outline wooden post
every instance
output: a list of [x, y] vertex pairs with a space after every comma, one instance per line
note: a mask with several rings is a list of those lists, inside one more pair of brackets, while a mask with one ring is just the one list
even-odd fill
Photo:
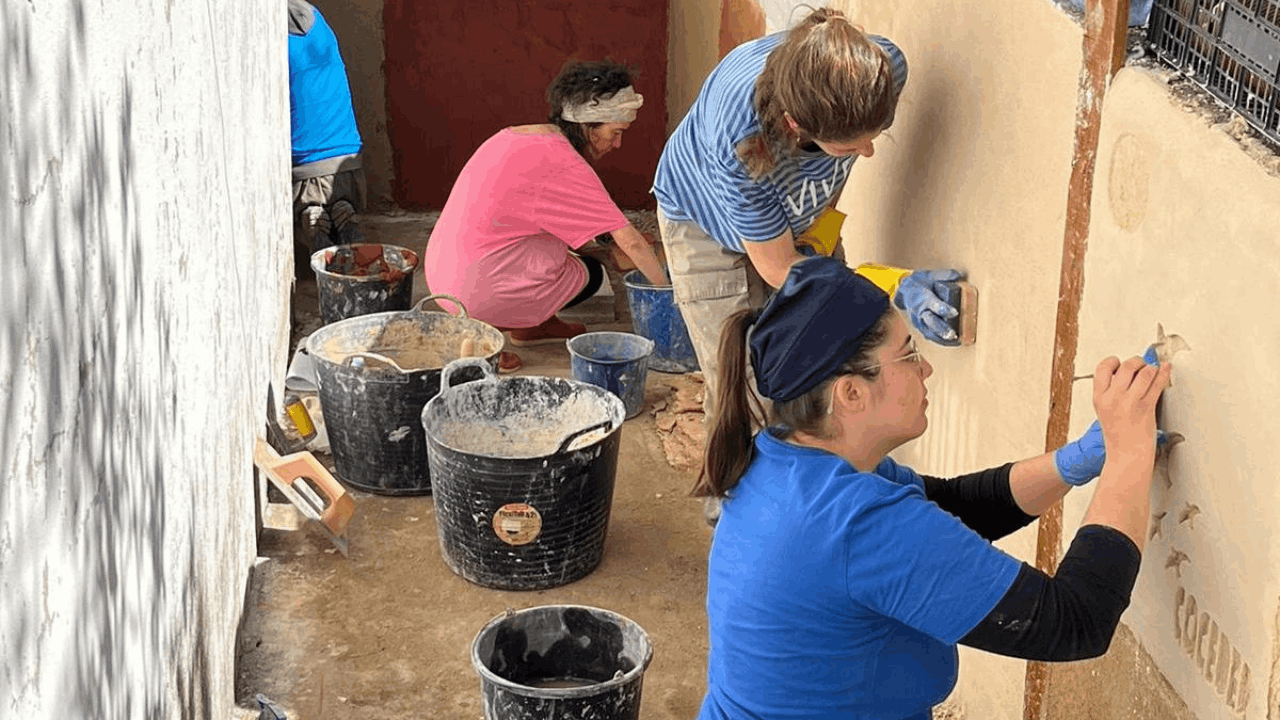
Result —
[[[1091, 204], [1103, 100], [1110, 79], [1122, 66], [1125, 59], [1129, 0], [1087, 0], [1083, 39], [1084, 63], [1081, 69], [1072, 169], [1069, 184], [1051, 374], [1049, 417], [1046, 430], [1046, 450], [1053, 450], [1067, 443], [1072, 386], [1078, 341], [1078, 318], [1082, 297], [1084, 260], [1091, 214]], [[1062, 506], [1060, 502], [1040, 516], [1037, 538], [1036, 567], [1050, 574], [1055, 572], [1061, 550], [1062, 534]], [[1024, 693], [1024, 720], [1041, 720], [1048, 679], [1048, 665], [1032, 661], [1027, 664]]]

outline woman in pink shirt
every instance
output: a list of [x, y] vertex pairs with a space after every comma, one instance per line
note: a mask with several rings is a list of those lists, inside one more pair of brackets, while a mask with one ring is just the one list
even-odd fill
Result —
[[[567, 64], [549, 87], [550, 123], [507, 127], [484, 142], [469, 159], [455, 182], [425, 251], [424, 270], [430, 291], [457, 296], [471, 316], [509, 332], [513, 345], [561, 341], [585, 332], [584, 325], [562, 322], [555, 313], [590, 298], [602, 285], [604, 273], [600, 262], [575, 252], [599, 235], [609, 234], [618, 247], [653, 284], [667, 285], [666, 274], [645, 237], [631, 225], [613, 201], [589, 163], [618, 148], [644, 99], [633, 90], [627, 67], [607, 60]], [[510, 372], [521, 365], [516, 354], [503, 352], [499, 368]]]

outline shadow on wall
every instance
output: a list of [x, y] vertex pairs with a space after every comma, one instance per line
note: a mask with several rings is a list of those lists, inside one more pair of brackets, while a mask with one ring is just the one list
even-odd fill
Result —
[[897, 163], [884, 194], [884, 210], [878, 236], [894, 238], [894, 262], [903, 262], [901, 252], [928, 248], [928, 243], [935, 239], [933, 226], [937, 221], [938, 210], [948, 204], [948, 179], [938, 170], [936, 158], [950, 156], [967, 142], [959, 134], [957, 123], [960, 99], [956, 93], [956, 88], [936, 72], [929, 72], [927, 68], [910, 65], [912, 58], [908, 54], [909, 76], [904, 95], [912, 105], [905, 119], [900, 107], [897, 121], [888, 132], [889, 142], [906, 148], [906, 161]]
[[[201, 662], [202, 614], [189, 565], [165, 561], [165, 542], [194, 544], [194, 538], [167, 538], [164, 443], [172, 439], [179, 400], [173, 385], [169, 311], [157, 279], [144, 276], [133, 141], [134, 88], [125, 75], [119, 116], [91, 94], [84, 11], [79, 3], [70, 9], [61, 47], [35, 47], [32, 12], [25, 3], [0, 3], [3, 86], [8, 89], [0, 119], [0, 145], [10, 157], [0, 191], [0, 234], [5, 252], [0, 268], [0, 356], [4, 369], [0, 382], [0, 576], [5, 579], [0, 615], [0, 683], [6, 689], [0, 712], [44, 708], [43, 717], [92, 718], [174, 718], [166, 686], [175, 680], [185, 703], [181, 717], [208, 717], [210, 706], [208, 668]], [[39, 70], [56, 62], [58, 88], [46, 103]], [[195, 662], [175, 661], [177, 632], [193, 640]]]

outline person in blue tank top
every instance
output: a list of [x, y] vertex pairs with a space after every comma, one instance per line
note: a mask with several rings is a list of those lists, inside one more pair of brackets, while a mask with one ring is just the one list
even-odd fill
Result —
[[288, 0], [289, 33], [288, 44], [292, 150], [292, 185], [295, 241], [311, 251], [337, 244], [360, 242], [361, 235], [354, 217], [364, 206], [366, 191], [360, 156], [362, 141], [357, 127], [348, 80], [336, 36], [318, 9], [303, 0]]
[[[771, 289], [779, 286], [793, 262], [812, 254], [844, 256], [838, 239], [842, 216], [833, 210], [856, 160], [874, 156], [876, 139], [892, 124], [909, 73], [904, 53], [889, 39], [866, 33], [836, 10], [820, 7], [789, 30], [744, 43], [727, 54], [707, 78], [695, 101], [664, 147], [653, 187], [659, 207], [659, 229], [669, 263], [674, 296], [686, 325], [707, 384], [705, 411], [712, 416], [719, 374], [716, 346], [723, 321], [737, 310], [760, 307]], [[944, 345], [960, 343], [948, 320], [959, 313], [939, 296], [935, 283], [962, 277], [957, 270], [891, 270], [881, 283], [925, 338]]]
[[[889, 452], [926, 431], [927, 381], [933, 371], [886, 293], [836, 258], [818, 257], [793, 263], [780, 289], [762, 309], [738, 311], [726, 324], [720, 350], [725, 375], [698, 493], [723, 499], [708, 561], [707, 611], [710, 644], [706, 694], [698, 719], [926, 720], [957, 682], [958, 643], [1002, 655], [1045, 661], [1079, 660], [1104, 653], [1133, 591], [1142, 552], [1157, 437], [1154, 406], [1170, 380], [1171, 366], [1142, 358], [1106, 358], [1097, 365], [1092, 396], [1099, 420], [1085, 436], [1057, 451], [956, 478], [925, 477], [887, 457]], [[1097, 487], [1081, 526], [1052, 578], [990, 544], [1031, 522], [1074, 487], [1096, 479]], [[772, 401], [769, 427], [751, 435], [748, 356], [758, 394]]]

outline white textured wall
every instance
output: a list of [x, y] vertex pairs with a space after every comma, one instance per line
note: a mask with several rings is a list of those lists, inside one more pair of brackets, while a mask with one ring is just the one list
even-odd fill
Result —
[[266, 0], [70, 3], [5, 1], [0, 12], [0, 356], [0, 718], [122, 718], [227, 717], [230, 713], [234, 635], [254, 546], [251, 443], [262, 422], [268, 380], [282, 370], [287, 339], [289, 147], [284, 3]]

